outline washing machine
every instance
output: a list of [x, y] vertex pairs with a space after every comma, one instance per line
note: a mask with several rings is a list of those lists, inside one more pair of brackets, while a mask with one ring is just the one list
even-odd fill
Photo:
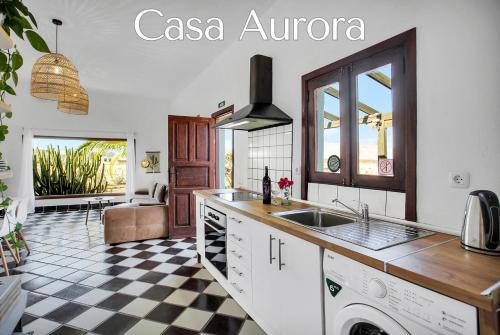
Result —
[[478, 335], [477, 309], [472, 306], [400, 279], [331, 251], [325, 251], [323, 263], [324, 270], [325, 326], [325, 335], [428, 335], [442, 334], [447, 335]]

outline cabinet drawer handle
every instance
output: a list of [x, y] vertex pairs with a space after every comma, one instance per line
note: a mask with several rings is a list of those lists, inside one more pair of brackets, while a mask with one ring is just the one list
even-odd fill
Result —
[[232, 284], [231, 282], [231, 284], [238, 293], [243, 293], [243, 289], [239, 288], [237, 284], [233, 282]]
[[231, 236], [235, 239], [240, 242], [243, 240], [242, 238], [237, 236], [237, 235], [233, 233], [229, 235]]
[[241, 224], [242, 222], [242, 220], [238, 220], [237, 218], [231, 217], [230, 218], [230, 219], [236, 222]]
[[273, 240], [275, 240], [275, 239], [270, 233], [269, 238], [269, 258], [270, 256], [269, 260], [271, 265], [274, 259], [275, 260], [277, 258], [273, 257], [272, 252], [272, 248]]
[[241, 277], [243, 276], [243, 272], [239, 271], [235, 266], [232, 266], [231, 268], [237, 275]]
[[243, 256], [239, 254], [234, 250], [231, 250], [231, 253], [236, 257], [239, 259], [241, 259]]
[[279, 270], [281, 271], [283, 265], [284, 267], [285, 263], [282, 262], [282, 250], [281, 246], [285, 244], [280, 238], [279, 240], [279, 256], [278, 254], [279, 258]]

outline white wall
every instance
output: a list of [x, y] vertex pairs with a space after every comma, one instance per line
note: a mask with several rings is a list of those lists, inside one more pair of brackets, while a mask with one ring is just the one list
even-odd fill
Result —
[[[279, 22], [284, 17], [362, 17], [366, 26], [366, 41], [349, 42], [344, 38], [319, 42], [311, 41], [302, 34], [299, 41], [279, 42], [261, 40], [259, 36], [246, 36], [243, 42], [237, 41], [220, 56], [188, 87], [173, 101], [171, 110], [178, 114], [188, 111], [209, 115], [221, 100], [235, 104], [236, 110], [248, 103], [249, 59], [252, 55], [260, 53], [274, 58], [274, 102], [294, 118], [294, 179], [299, 180], [301, 114], [301, 75], [412, 28], [417, 27], [418, 132], [417, 207], [420, 222], [456, 229], [460, 228], [467, 193], [473, 189], [486, 188], [500, 193], [500, 179], [497, 174], [500, 164], [500, 101], [497, 96], [500, 89], [500, 46], [498, 35], [500, 28], [500, 2], [496, 0], [468, 1], [464, 0], [373, 1], [369, 0], [340, 1], [296, 1], [282, 0], [277, 2], [265, 13], [258, 13], [269, 33], [269, 16], [275, 16]], [[235, 185], [245, 185], [247, 169], [246, 132], [237, 132], [235, 139]], [[465, 169], [471, 173], [470, 189], [452, 189], [447, 184], [448, 172]], [[298, 182], [293, 194], [299, 197], [300, 191]]]
[[[42, 100], [31, 97], [29, 93], [29, 83], [24, 81], [19, 84], [17, 91], [19, 95], [8, 100], [13, 106], [13, 118], [7, 121], [10, 131], [1, 149], [14, 172], [14, 178], [7, 180], [11, 194], [16, 192], [19, 181], [19, 171], [21, 156], [21, 140], [22, 128], [36, 128], [38, 134], [45, 134], [52, 135], [56, 134], [65, 135], [108, 136], [112, 137], [123, 136], [130, 131], [136, 134], [136, 147], [137, 161], [135, 182], [137, 187], [146, 187], [154, 181], [166, 182], [167, 158], [167, 123], [168, 103], [164, 101], [133, 96], [118, 95], [100, 91], [89, 91], [90, 108], [88, 116], [69, 115], [57, 111], [55, 101]], [[140, 168], [139, 164], [145, 155], [145, 151], [157, 151], [161, 151], [161, 174], [146, 174], [144, 169]]]

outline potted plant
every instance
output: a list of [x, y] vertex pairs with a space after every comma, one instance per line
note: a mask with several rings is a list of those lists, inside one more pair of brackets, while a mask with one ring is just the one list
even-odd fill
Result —
[[21, 0], [0, 0], [0, 21], [5, 32], [10, 36], [12, 31], [21, 39], [27, 38], [32, 47], [36, 50], [42, 52], [51, 52], [43, 38], [34, 30], [33, 26], [37, 29], [37, 23], [33, 15]]
[[[34, 49], [41, 52], [50, 52], [49, 48], [44, 40], [34, 29], [38, 27], [35, 18], [21, 0], [0, 0], [0, 22], [5, 33], [10, 36], [12, 31], [21, 39], [26, 38]], [[5, 120], [12, 118], [12, 112], [9, 105], [5, 104], [5, 100], [8, 95], [15, 95], [16, 93], [13, 87], [17, 86], [18, 82], [17, 70], [23, 65], [23, 59], [15, 45], [10, 49], [4, 49], [0, 50], [0, 142], [5, 141], [5, 138], [8, 133], [8, 126], [4, 124]], [[7, 185], [0, 179], [0, 210], [4, 210], [12, 203], [11, 199], [6, 196]], [[19, 248], [23, 245], [18, 242], [12, 232], [8, 238], [14, 241], [13, 247]], [[16, 230], [20, 229], [15, 222]], [[0, 161], [3, 155], [0, 151]]]

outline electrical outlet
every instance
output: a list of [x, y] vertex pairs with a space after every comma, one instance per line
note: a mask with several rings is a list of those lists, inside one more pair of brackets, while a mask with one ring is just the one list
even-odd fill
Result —
[[467, 172], [450, 172], [449, 175], [449, 183], [451, 187], [456, 188], [468, 188], [470, 183], [470, 174]]

